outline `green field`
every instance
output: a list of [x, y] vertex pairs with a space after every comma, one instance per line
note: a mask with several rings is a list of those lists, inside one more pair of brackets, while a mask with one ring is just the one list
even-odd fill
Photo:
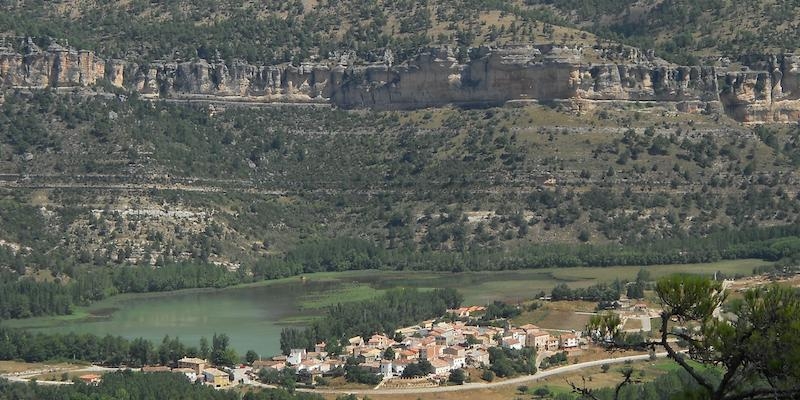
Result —
[[[567, 381], [583, 384], [590, 388], [595, 389], [614, 386], [620, 382], [623, 378], [621, 371], [626, 368], [631, 368], [635, 371], [634, 374], [635, 379], [641, 383], [653, 381], [657, 377], [670, 372], [676, 371], [681, 368], [674, 361], [663, 358], [655, 361], [639, 361], [628, 364], [616, 364], [612, 365], [608, 372], [602, 372], [600, 367], [587, 368], [575, 373], [565, 374], [545, 379], [538, 381], [536, 385], [531, 385], [529, 392], [533, 393], [534, 390], [541, 387], [547, 387], [553, 394], [562, 393], [573, 393]], [[582, 380], [586, 377], [586, 381]]]
[[[643, 267], [637, 266], [600, 267], [552, 268], [531, 270], [469, 273], [457, 276], [436, 274], [441, 278], [427, 278], [447, 287], [454, 287], [464, 294], [467, 303], [483, 304], [494, 299], [510, 301], [522, 301], [530, 298], [540, 291], [548, 292], [558, 283], [566, 283], [573, 288], [590, 286], [599, 282], [611, 282], [616, 279], [625, 280], [634, 280], [638, 271]], [[711, 276], [715, 271], [721, 271], [728, 276], [739, 275], [751, 275], [755, 267], [770, 264], [761, 260], [747, 259], [743, 260], [729, 260], [711, 263], [693, 264], [657, 265], [644, 267], [654, 279], [676, 273], [691, 273]]]
[[[770, 264], [766, 261], [751, 259], [727, 260], [714, 263], [636, 266], [550, 268], [523, 270], [454, 273], [442, 272], [388, 271], [364, 271], [330, 272], [307, 274], [302, 277], [308, 282], [333, 282], [348, 283], [347, 287], [340, 287], [305, 297], [300, 304], [305, 308], [318, 308], [344, 301], [365, 299], [379, 294], [381, 290], [398, 287], [406, 287], [422, 289], [445, 287], [458, 289], [465, 297], [465, 304], [485, 304], [494, 300], [520, 302], [532, 298], [541, 291], [549, 292], [556, 284], [565, 283], [574, 288], [585, 287], [601, 282], [611, 282], [616, 279], [625, 280], [633, 280], [640, 269], [645, 267], [653, 279], [676, 273], [693, 273], [711, 276], [715, 271], [721, 271], [728, 276], [739, 275], [751, 275], [755, 267]], [[247, 285], [251, 286], [271, 285], [271, 281]], [[288, 281], [297, 280], [289, 277]]]
[[343, 285], [339, 288], [306, 295], [301, 298], [299, 305], [301, 309], [318, 310], [346, 301], [360, 301], [369, 299], [377, 296], [383, 292], [367, 285], [358, 283], [353, 283]]

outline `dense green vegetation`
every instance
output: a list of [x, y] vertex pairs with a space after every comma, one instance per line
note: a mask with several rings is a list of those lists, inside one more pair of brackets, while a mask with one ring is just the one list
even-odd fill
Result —
[[493, 372], [495, 376], [503, 378], [516, 376], [520, 374], [525, 375], [533, 374], [537, 371], [536, 364], [536, 353], [534, 349], [530, 348], [525, 348], [518, 350], [496, 347], [491, 347], [489, 350], [490, 362], [491, 366], [488, 369]]
[[168, 373], [134, 373], [127, 370], [103, 375], [102, 381], [96, 386], [83, 384], [79, 381], [72, 385], [60, 385], [54, 386], [16, 383], [0, 380], [0, 395], [3, 399], [22, 400], [56, 399], [67, 400], [160, 400], [164, 399], [177, 400], [322, 400], [322, 396], [316, 394], [299, 392], [290, 393], [282, 389], [265, 389], [246, 393], [242, 395], [233, 391], [221, 391], [212, 387], [190, 383], [182, 374]]
[[21, 318], [46, 315], [60, 315], [71, 314], [75, 305], [86, 305], [93, 301], [121, 293], [158, 292], [190, 288], [225, 287], [246, 281], [243, 277], [211, 264], [183, 262], [174, 264], [163, 265], [156, 269], [125, 266], [114, 268], [83, 269], [72, 273], [73, 278], [66, 282], [59, 280], [38, 282], [33, 279], [19, 279], [18, 274], [5, 271], [0, 272], [0, 319]]
[[50, 386], [46, 385], [11, 383], [0, 379], [0, 397], [5, 399], [24, 400], [49, 399], [80, 400], [99, 399], [109, 400], [144, 399], [207, 400], [240, 400], [240, 395], [229, 391], [219, 391], [207, 386], [191, 384], [182, 374], [164, 373], [143, 374], [126, 371], [115, 373], [105, 374], [99, 385], [95, 386], [78, 383], [71, 385]]
[[395, 289], [387, 292], [377, 299], [357, 302], [341, 303], [329, 308], [323, 318], [314, 321], [311, 326], [303, 330], [288, 327], [282, 331], [280, 341], [282, 351], [287, 355], [292, 348], [314, 349], [314, 345], [323, 341], [327, 343], [329, 352], [336, 354], [349, 337], [359, 335], [365, 338], [377, 333], [391, 334], [400, 327], [412, 325], [429, 318], [443, 316], [447, 308], [458, 308], [463, 297], [453, 289], [436, 289], [432, 291], [419, 291], [415, 289]]
[[48, 360], [77, 360], [112, 366], [126, 365], [133, 367], [158, 364], [163, 365], [177, 365], [177, 360], [186, 356], [199, 357], [210, 360], [218, 365], [233, 365], [238, 362], [239, 358], [230, 346], [229, 338], [224, 334], [214, 334], [211, 344], [203, 337], [198, 346], [187, 346], [177, 338], [164, 337], [161, 343], [157, 344], [141, 338], [130, 340], [109, 335], [102, 337], [90, 334], [42, 334], [0, 327], [0, 360], [12, 360], [19, 359], [29, 362], [38, 362]]
[[657, 50], [658, 55], [679, 63], [697, 64], [703, 56], [727, 56], [735, 59], [742, 55], [748, 55], [791, 51], [800, 45], [800, 35], [793, 27], [799, 16], [796, 1], [754, 1], [732, 2], [717, 0], [690, 1], [684, 0], [669, 0], [652, 4], [638, 0], [579, 1], [571, 0], [525, 0], [528, 5], [548, 5], [565, 15], [572, 15], [578, 24], [602, 37], [621, 41], [644, 49], [652, 48]]
[[591, 286], [587, 288], [571, 289], [565, 282], [554, 287], [551, 292], [551, 298], [556, 301], [563, 300], [583, 300], [603, 302], [618, 300], [622, 291], [624, 285], [620, 281], [616, 281], [610, 285], [606, 284], [599, 284]]
[[[486, 36], [495, 41], [500, 35], [513, 39], [529, 38], [539, 26], [536, 20], [556, 21], [552, 12], [522, 7], [510, 1], [476, 1], [472, 0], [422, 1], [345, 0], [321, 1], [305, 8], [301, 1], [270, 1], [255, 3], [233, 0], [220, 1], [179, 1], [164, 3], [133, 1], [123, 7], [108, 1], [89, 3], [71, 2], [55, 3], [2, 1], [4, 12], [0, 19], [0, 31], [13, 37], [32, 36], [39, 46], [48, 46], [52, 37], [72, 45], [95, 50], [105, 56], [143, 60], [200, 58], [230, 62], [234, 59], [265, 63], [296, 62], [328, 57], [336, 53], [353, 52], [360, 61], [374, 61], [383, 55], [384, 49], [391, 49], [398, 63], [415, 54], [422, 47], [437, 44], [469, 46], [480, 42], [476, 39]], [[514, 24], [500, 32], [497, 25], [481, 26], [487, 11], [500, 11], [513, 15]]]
[[[628, 115], [609, 121], [616, 133], [570, 135], [570, 128], [537, 127], [538, 112], [553, 118], [565, 116], [542, 109], [444, 110], [404, 113], [350, 113], [336, 110], [270, 109], [258, 110], [237, 108], [210, 115], [207, 109], [131, 100], [124, 102], [63, 96], [37, 91], [31, 96], [7, 93], [0, 115], [0, 169], [18, 184], [44, 190], [7, 189], [0, 192], [0, 232], [6, 240], [32, 249], [16, 253], [0, 245], [2, 262], [18, 272], [46, 268], [55, 276], [75, 274], [73, 265], [168, 264], [182, 260], [225, 261], [250, 267], [262, 276], [279, 276], [298, 271], [300, 257], [308, 262], [307, 270], [334, 269], [326, 254], [333, 249], [338, 269], [362, 268], [382, 252], [398, 252], [411, 269], [436, 253], [443, 265], [466, 251], [477, 254], [511, 250], [534, 243], [631, 243], [695, 238], [723, 230], [794, 223], [800, 208], [797, 197], [792, 195], [795, 178], [788, 170], [798, 158], [797, 129], [758, 128], [756, 138], [737, 130], [707, 131], [696, 138], [699, 121], [639, 123]], [[154, 209], [166, 214], [157, 218], [135, 212]], [[562, 183], [552, 187], [541, 184], [550, 175]], [[131, 192], [118, 189], [119, 185], [148, 188]], [[187, 217], [170, 217], [167, 212], [189, 212]], [[336, 246], [353, 246], [352, 257]], [[17, 129], [35, 123], [39, 128]], [[567, 156], [551, 155], [569, 149]], [[309, 253], [320, 252], [314, 262]]]
[[563, 43], [575, 41], [574, 33], [555, 35], [553, 25], [578, 26], [602, 37], [646, 49], [654, 48], [659, 56], [682, 64], [695, 64], [708, 55], [715, 59], [721, 55], [736, 58], [743, 55], [790, 51], [800, 46], [800, 36], [792, 25], [798, 18], [797, 5], [790, 1], [748, 1], [744, 2], [671, 0], [651, 4], [642, 0], [606, 1], [545, 0], [436, 0], [414, 1], [353, 0], [321, 1], [305, 8], [301, 1], [273, 1], [254, 3], [239, 1], [199, 2], [179, 1], [164, 3], [133, 1], [120, 8], [115, 2], [18, 2], [9, 0], [1, 3], [5, 12], [0, 17], [0, 32], [12, 38], [9, 42], [23, 49], [21, 37], [32, 36], [39, 46], [47, 47], [55, 37], [60, 43], [94, 50], [104, 56], [149, 61], [160, 59], [186, 60], [199, 58], [231, 63], [236, 59], [261, 63], [301, 62], [352, 53], [358, 62], [379, 60], [389, 48], [396, 63], [404, 61], [426, 46], [445, 45], [456, 47], [460, 58], [469, 57], [468, 48], [484, 44], [531, 42]]
[[434, 373], [434, 369], [430, 362], [426, 360], [420, 360], [420, 361], [407, 365], [403, 372], [402, 377], [407, 378], [413, 378], [426, 376], [429, 374]]

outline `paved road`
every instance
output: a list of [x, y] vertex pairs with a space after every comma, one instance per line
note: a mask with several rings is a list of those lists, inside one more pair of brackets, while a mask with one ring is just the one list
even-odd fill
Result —
[[[649, 359], [649, 355], [638, 355], [604, 359], [569, 365], [538, 372], [534, 375], [521, 376], [503, 381], [488, 383], [467, 383], [463, 385], [419, 388], [363, 390], [353, 389], [348, 390], [304, 389], [296, 389], [299, 391], [335, 394], [352, 394], [376, 395], [385, 394], [390, 395], [447, 392], [493, 388], [502, 386], [523, 384], [552, 376], [576, 371], [587, 368], [608, 364], [622, 363], [628, 361], [640, 361]], [[31, 374], [17, 375], [7, 374], [1, 376], [11, 381], [26, 382], [33, 376], [40, 375], [42, 371]], [[109, 368], [91, 365], [93, 366], [70, 371], [100, 372], [98, 371], [111, 372], [118, 368]], [[50, 381], [37, 381], [38, 384], [51, 385], [65, 385], [72, 384], [72, 382]], [[267, 388], [273, 388], [276, 386], [263, 384], [258, 382], [250, 381], [248, 385]], [[658, 353], [656, 357], [666, 357], [667, 353]]]
[[[586, 368], [598, 366], [605, 364], [622, 363], [626, 361], [635, 361], [648, 360], [650, 356], [646, 354], [642, 355], [630, 356], [592, 361], [560, 367], [538, 372], [534, 375], [530, 375], [518, 377], [499, 382], [485, 383], [467, 383], [463, 385], [422, 388], [391, 389], [365, 390], [334, 390], [316, 389], [312, 390], [306, 389], [297, 389], [304, 391], [320, 393], [339, 394], [380, 395], [385, 394], [389, 395], [430, 393], [485, 389], [509, 385], [517, 385], [534, 381], [556, 375], [577, 371]], [[658, 353], [656, 357], [666, 357], [667, 353]]]

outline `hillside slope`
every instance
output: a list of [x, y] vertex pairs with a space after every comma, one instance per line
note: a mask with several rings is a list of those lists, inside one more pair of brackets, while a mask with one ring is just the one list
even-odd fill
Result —
[[475, 47], [485, 44], [505, 44], [511, 42], [533, 42], [555, 37], [590, 43], [594, 36], [570, 28], [556, 27], [546, 23], [556, 19], [551, 13], [529, 9], [508, 1], [443, 0], [417, 1], [354, 0], [290, 1], [171, 1], [167, 2], [129, 1], [64, 0], [55, 2], [29, 2], [3, 1], [4, 14], [0, 16], [0, 34], [9, 38], [32, 36], [40, 47], [47, 47], [52, 37], [75, 47], [94, 50], [103, 57], [148, 61], [161, 59], [182, 60], [195, 58], [231, 60], [235, 58], [255, 63], [301, 62], [348, 52], [365, 61], [373, 61], [382, 56], [385, 48], [391, 48], [398, 62], [408, 59], [423, 47], [442, 44]]
[[[262, 109], [191, 106], [39, 93], [32, 97], [7, 92], [0, 116], [3, 210], [0, 239], [32, 250], [33, 255], [59, 254], [58, 263], [156, 262], [159, 258], [205, 260], [247, 265], [265, 257], [287, 254], [299, 243], [342, 237], [362, 238], [381, 247], [423, 251], [503, 250], [538, 243], [628, 243], [701, 235], [723, 229], [796, 223], [800, 209], [797, 193], [800, 133], [795, 127], [758, 127], [752, 130], [708, 116], [679, 114], [653, 106], [600, 109], [578, 115], [557, 105], [481, 110], [440, 109], [405, 112], [349, 111], [284, 107]], [[31, 263], [52, 264], [50, 257], [35, 257]]]
[[[462, 268], [467, 255], [498, 257], [481, 265], [525, 265], [492, 263], [517, 250], [567, 244], [650, 246], [666, 242], [681, 246], [711, 234], [799, 223], [798, 168], [800, 164], [800, 130], [794, 125], [747, 127], [727, 118], [761, 101], [764, 113], [773, 112], [772, 98], [796, 101], [800, 93], [792, 57], [757, 58], [758, 72], [675, 66], [636, 49], [596, 39], [592, 34], [566, 26], [572, 24], [606, 35], [620, 22], [621, 5], [639, 10], [644, 25], [680, 3], [596, 3], [599, 11], [577, 2], [435, 0], [423, 1], [380, 1], [164, 2], [57, 1], [53, 2], [1, 1], [0, 33], [4, 38], [0, 111], [0, 263], [11, 278], [45, 268], [57, 275], [77, 269], [122, 264], [161, 265], [174, 261], [213, 262], [249, 273], [279, 259], [297, 267], [305, 257], [315, 257], [319, 270], [371, 265], [375, 253], [386, 249], [437, 262], [436, 268]], [[307, 95], [314, 106], [248, 105], [217, 98], [206, 101], [181, 85], [203, 75], [210, 95], [232, 96], [224, 82], [206, 74], [238, 65], [262, 68], [279, 64], [282, 85], [312, 94], [307, 65], [347, 64], [354, 81], [341, 87], [374, 96], [397, 89], [398, 81], [368, 78], [378, 60], [387, 75], [391, 68], [424, 75], [425, 56], [436, 69], [435, 79], [414, 79], [419, 98], [429, 98], [439, 84], [479, 98], [483, 95], [467, 78], [484, 66], [521, 66], [498, 75], [517, 89], [515, 103], [498, 109], [495, 101], [451, 107], [455, 100], [419, 104], [439, 108], [395, 110], [370, 107], [352, 112], [329, 106], [324, 94]], [[583, 51], [587, 58], [541, 60], [518, 57], [480, 65], [482, 44], [504, 49], [546, 49], [567, 54]], [[53, 54], [71, 56], [70, 46], [93, 51], [75, 52], [76, 57], [97, 57], [104, 72], [92, 82], [83, 82], [88, 74], [52, 74], [71, 70]], [[566, 81], [574, 83], [567, 101], [555, 96], [536, 98], [529, 93]], [[15, 79], [9, 65], [27, 73], [41, 60], [41, 85]], [[663, 51], [677, 23], [652, 26], [659, 33], [653, 44]], [[683, 92], [723, 103], [723, 110], [696, 107]], [[542, 64], [558, 73], [540, 75], [536, 84], [520, 71], [537, 70]], [[632, 54], [654, 65], [630, 69], [623, 59]], [[108, 65], [123, 65], [120, 84], [104, 74]], [[330, 253], [343, 254], [350, 264], [339, 264], [326, 258]], [[701, 56], [700, 49], [665, 54]], [[634, 44], [641, 33], [619, 36]], [[780, 114], [784, 122], [797, 120], [792, 113]], [[594, 11], [606, 16], [589, 24]], [[503, 85], [493, 93], [509, 94]], [[676, 113], [679, 105], [692, 113]]]
[[550, 10], [567, 20], [604, 38], [616, 39], [633, 46], [656, 49], [659, 56], [680, 64], [692, 64], [714, 62], [723, 57], [735, 62], [747, 62], [750, 55], [778, 54], [796, 51], [800, 44], [800, 3], [791, 0], [743, 1], [715, 0], [622, 0], [592, 1], [558, 0], [526, 0], [526, 3], [544, 10]]

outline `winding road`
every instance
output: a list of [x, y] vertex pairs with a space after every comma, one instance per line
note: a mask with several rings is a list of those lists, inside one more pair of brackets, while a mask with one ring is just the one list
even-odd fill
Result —
[[[349, 390], [341, 389], [337, 390], [315, 389], [297, 389], [301, 391], [330, 394], [382, 395], [414, 394], [446, 392], [486, 389], [509, 385], [517, 385], [539, 380], [545, 378], [556, 375], [573, 372], [586, 368], [600, 366], [604, 364], [608, 364], [623, 363], [627, 361], [640, 361], [650, 359], [650, 354], [638, 355], [604, 359], [569, 365], [537, 372], [536, 374], [517, 377], [502, 381], [487, 383], [468, 383], [461, 385], [418, 388], [386, 389], [353, 389]], [[667, 352], [655, 354], [658, 357], [667, 357]]]
[[[582, 369], [609, 364], [623, 363], [629, 361], [641, 361], [650, 359], [650, 354], [639, 355], [610, 358], [574, 364], [556, 368], [540, 371], [533, 375], [527, 375], [496, 382], [486, 383], [466, 383], [462, 385], [415, 388], [381, 389], [297, 389], [298, 391], [328, 394], [388, 395], [416, 394], [463, 391], [487, 389], [510, 385], [517, 385], [535, 381], [552, 376], [578, 371]], [[0, 376], [11, 381], [22, 382], [27, 382], [33, 377], [46, 371], [36, 371], [36, 372], [16, 374], [5, 374]], [[95, 372], [111, 372], [117, 370], [116, 368], [108, 368], [93, 365], [89, 367], [70, 371]], [[37, 381], [38, 384], [51, 385], [59, 385], [72, 384], [72, 381]], [[249, 385], [268, 388], [274, 388], [275, 386], [262, 384], [250, 381]], [[667, 357], [667, 352], [655, 354], [658, 358]]]

